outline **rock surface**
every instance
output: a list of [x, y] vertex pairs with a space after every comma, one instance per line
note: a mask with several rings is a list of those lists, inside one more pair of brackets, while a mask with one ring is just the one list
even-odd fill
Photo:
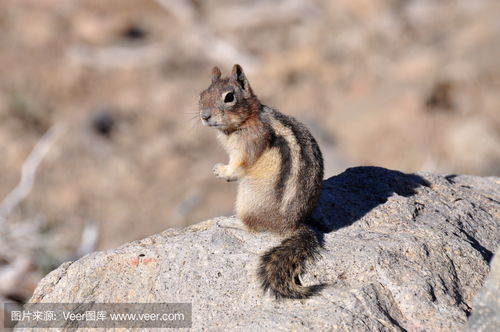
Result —
[[376, 167], [356, 167], [325, 181], [320, 203], [315, 212], [325, 247], [322, 258], [301, 278], [304, 284], [328, 283], [320, 295], [305, 301], [276, 301], [268, 295], [263, 296], [256, 282], [255, 274], [258, 257], [264, 250], [279, 243], [279, 239], [269, 234], [250, 234], [245, 231], [220, 226], [238, 222], [236, 218], [217, 218], [180, 230], [171, 229], [113, 250], [92, 253], [75, 262], [65, 263], [41, 281], [30, 302], [193, 302], [193, 328], [213, 330], [323, 330], [328, 329], [348, 331], [458, 331], [464, 327], [471, 312], [472, 299], [481, 287], [489, 270], [489, 262], [500, 242], [500, 179], [469, 176], [440, 176], [429, 174], [411, 175]]
[[491, 263], [491, 271], [484, 285], [474, 299], [473, 304], [473, 312], [471, 317], [468, 322], [467, 331], [473, 332], [477, 332], [500, 331], [500, 255], [498, 250]]

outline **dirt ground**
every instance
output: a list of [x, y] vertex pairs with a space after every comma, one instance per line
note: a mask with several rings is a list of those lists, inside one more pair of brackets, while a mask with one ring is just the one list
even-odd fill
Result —
[[54, 126], [62, 130], [38, 167], [32, 191], [0, 223], [0, 299], [26, 300], [40, 278], [59, 263], [87, 251], [111, 248], [172, 227], [181, 227], [219, 215], [231, 215], [236, 186], [213, 178], [211, 166], [227, 159], [212, 130], [201, 126], [197, 116], [198, 94], [209, 85], [211, 67], [218, 64], [226, 74], [236, 62], [243, 66], [255, 92], [263, 102], [305, 122], [319, 141], [326, 161], [326, 178], [355, 165], [376, 165], [408, 172], [424, 171], [500, 176], [500, 2], [480, 0], [441, 1], [423, 0], [206, 1], [196, 0], [2, 0], [0, 8], [0, 203], [20, 180], [22, 166], [37, 142]]

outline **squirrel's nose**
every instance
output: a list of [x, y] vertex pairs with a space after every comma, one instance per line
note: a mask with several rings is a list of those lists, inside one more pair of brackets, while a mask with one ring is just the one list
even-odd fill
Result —
[[209, 111], [207, 110], [203, 110], [201, 114], [201, 118], [204, 120], [208, 120], [211, 116]]

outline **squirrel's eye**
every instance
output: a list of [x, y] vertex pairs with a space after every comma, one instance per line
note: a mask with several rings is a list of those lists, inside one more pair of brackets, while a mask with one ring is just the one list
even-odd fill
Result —
[[234, 95], [232, 92], [228, 92], [228, 94], [227, 92], [224, 98], [224, 102], [227, 103], [231, 103], [235, 100]]

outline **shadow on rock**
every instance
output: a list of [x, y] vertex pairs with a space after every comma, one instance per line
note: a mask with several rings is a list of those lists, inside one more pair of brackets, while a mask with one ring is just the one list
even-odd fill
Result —
[[391, 195], [395, 194], [407, 197], [414, 195], [418, 187], [423, 186], [428, 187], [430, 183], [418, 175], [412, 174], [408, 174], [379, 167], [356, 167], [348, 169], [342, 173], [329, 179], [324, 181], [319, 203], [313, 213], [313, 227], [324, 233], [328, 233], [350, 225], [361, 218], [371, 210], [380, 204], [384, 204]]

